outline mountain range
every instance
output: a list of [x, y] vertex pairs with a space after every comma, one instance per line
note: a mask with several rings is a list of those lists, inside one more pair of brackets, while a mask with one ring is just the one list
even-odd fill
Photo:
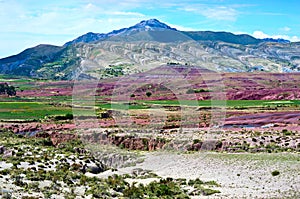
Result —
[[161, 65], [167, 64], [178, 64], [191, 65], [221, 72], [250, 72], [257, 71], [280, 72], [296, 72], [300, 71], [300, 43], [281, 39], [258, 39], [246, 34], [237, 35], [229, 32], [197, 31], [181, 31], [171, 27], [155, 19], [151, 19], [142, 21], [136, 25], [107, 33], [94, 33], [90, 32], [64, 44], [63, 46], [55, 46], [42, 44], [32, 48], [27, 49], [20, 53], [6, 58], [0, 59], [0, 73], [4, 74], [46, 79], [72, 79], [79, 76], [83, 78], [108, 78], [142, 72], [153, 69]]

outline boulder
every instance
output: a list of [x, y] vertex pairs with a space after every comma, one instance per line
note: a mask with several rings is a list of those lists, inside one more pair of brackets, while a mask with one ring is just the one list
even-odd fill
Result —
[[73, 148], [75, 152], [75, 153], [82, 154], [84, 154], [88, 152], [86, 149], [82, 148], [75, 147]]
[[5, 150], [3, 156], [4, 158], [11, 157], [14, 155], [14, 151], [10, 149], [11, 150]]
[[191, 145], [188, 149], [190, 151], [200, 151], [202, 146], [202, 142], [197, 142], [199, 143], [195, 143]]
[[0, 146], [0, 154], [4, 154], [4, 153], [6, 150], [5, 146]]
[[210, 150], [208, 151], [214, 150], [218, 147], [217, 146], [218, 141], [216, 140], [204, 140], [201, 147], [201, 150]]
[[88, 163], [83, 166], [83, 171], [84, 173], [87, 172], [94, 174], [98, 174], [105, 171], [105, 169], [103, 165], [101, 164], [92, 163]]

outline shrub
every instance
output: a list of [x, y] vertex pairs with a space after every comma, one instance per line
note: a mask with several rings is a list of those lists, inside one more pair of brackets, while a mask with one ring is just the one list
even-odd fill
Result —
[[147, 93], [146, 91], [146, 96], [149, 97], [153, 94], [152, 93], [148, 91]]
[[58, 120], [72, 120], [74, 118], [73, 114], [69, 113], [66, 114], [62, 116], [62, 115], [55, 116], [55, 118], [53, 119]]
[[0, 171], [0, 175], [8, 175], [10, 173], [9, 169], [5, 169]]
[[1, 83], [0, 86], [0, 95], [3, 94], [7, 94], [9, 96], [14, 96], [16, 95], [16, 91], [14, 86], [10, 86], [6, 83]]
[[292, 132], [287, 130], [288, 129], [283, 129], [282, 131], [283, 135], [287, 136], [292, 135]]
[[205, 92], [209, 92], [209, 90], [201, 88], [202, 89], [188, 89], [186, 92], [186, 94], [199, 93]]
[[271, 172], [272, 176], [276, 176], [280, 174], [281, 173], [277, 170], [275, 170]]
[[220, 191], [218, 190], [208, 189], [204, 189], [202, 190], [203, 194], [204, 195], [206, 196], [211, 195], [216, 193], [220, 193]]
[[3, 193], [2, 198], [3, 199], [11, 199], [12, 197], [11, 193]]

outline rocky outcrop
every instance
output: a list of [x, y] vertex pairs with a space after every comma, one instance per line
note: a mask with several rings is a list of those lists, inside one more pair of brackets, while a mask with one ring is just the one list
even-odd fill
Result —
[[51, 135], [50, 133], [50, 138], [53, 145], [56, 146], [57, 146], [62, 143], [73, 140], [77, 139], [79, 137], [75, 134], [68, 134], [56, 133], [52, 133]]
[[78, 139], [78, 136], [75, 134], [67, 133], [51, 132], [45, 132], [43, 133], [39, 133], [34, 136], [37, 138], [50, 138], [50, 140], [53, 146], [57, 147], [61, 144], [69, 141]]
[[200, 150], [209, 151], [216, 150], [221, 151], [225, 150], [226, 143], [216, 140], [207, 140], [203, 141], [199, 141], [190, 145], [187, 149], [187, 150], [192, 151], [202, 151]]
[[82, 139], [83, 139], [87, 142], [91, 143], [110, 144], [131, 150], [140, 150], [151, 151], [158, 150], [163, 148], [167, 142], [167, 140], [159, 138], [141, 137], [134, 136], [123, 134], [116, 134], [116, 135], [109, 133], [96, 133], [92, 134], [88, 134], [82, 135]]
[[132, 150], [144, 150], [151, 151], [156, 150], [164, 148], [163, 147], [166, 143], [166, 141], [158, 139], [153, 138], [149, 138], [143, 137], [145, 138], [130, 136], [111, 136], [109, 139], [111, 144]]

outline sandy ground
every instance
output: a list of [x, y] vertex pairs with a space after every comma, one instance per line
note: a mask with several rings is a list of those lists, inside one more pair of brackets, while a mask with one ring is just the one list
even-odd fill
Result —
[[[276, 154], [267, 154], [263, 153], [257, 154], [225, 154], [209, 152], [205, 152], [189, 154], [185, 154], [173, 152], [153, 152], [147, 154], [144, 162], [133, 167], [123, 168], [119, 169], [118, 173], [128, 173], [134, 168], [140, 168], [150, 170], [162, 177], [184, 178], [191, 179], [199, 178], [204, 181], [216, 180], [222, 187], [215, 187], [222, 193], [209, 196], [194, 197], [197, 198], [294, 198], [300, 198], [300, 154], [290, 154], [286, 153]], [[272, 176], [271, 172], [275, 170], [281, 171], [278, 176]]]
[[[193, 179], [198, 178], [203, 181], [215, 181], [221, 185], [220, 187], [212, 187], [222, 192], [209, 196], [203, 196], [193, 197], [193, 199], [200, 198], [213, 198], [217, 199], [224, 198], [245, 198], [250, 199], [254, 198], [267, 199], [273, 198], [292, 199], [296, 199], [300, 198], [300, 153], [257, 153], [253, 154], [249, 153], [236, 153], [198, 152], [189, 153], [170, 151], [143, 152], [144, 156], [144, 162], [131, 167], [120, 168], [116, 171], [109, 170], [97, 175], [99, 177], [106, 177], [115, 173], [119, 174], [132, 173], [133, 169], [141, 168], [144, 170], [150, 170], [159, 176], [164, 177], [180, 178]], [[5, 181], [8, 176], [4, 178], [0, 178], [0, 188], [7, 191], [11, 190], [15, 190], [15, 186]], [[136, 182], [145, 184], [158, 179], [154, 178], [146, 179], [128, 179], [127, 181], [130, 183]], [[281, 173], [277, 176], [272, 176], [271, 172], [277, 170]], [[0, 163], [2, 168], [6, 168], [12, 165]], [[86, 174], [89, 176], [95, 176], [92, 174]], [[18, 199], [20, 195], [15, 195]], [[79, 187], [77, 190], [82, 191]]]

